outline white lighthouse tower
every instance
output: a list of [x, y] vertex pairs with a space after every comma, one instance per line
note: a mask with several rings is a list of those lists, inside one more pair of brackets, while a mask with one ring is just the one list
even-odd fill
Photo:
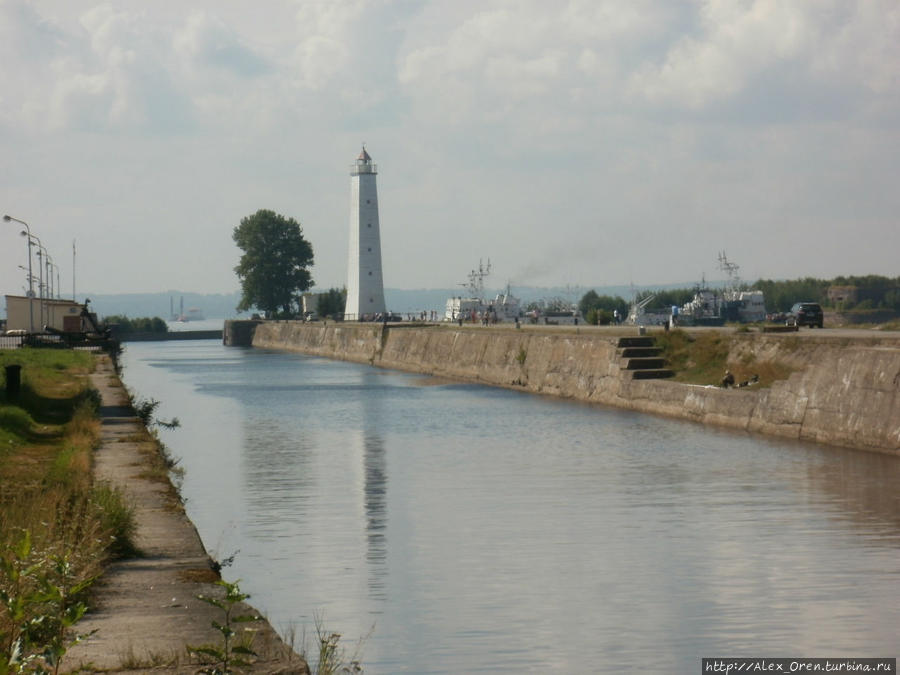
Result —
[[346, 320], [361, 320], [385, 313], [380, 237], [376, 181], [377, 168], [364, 147], [351, 169], [351, 193], [347, 296], [344, 316]]

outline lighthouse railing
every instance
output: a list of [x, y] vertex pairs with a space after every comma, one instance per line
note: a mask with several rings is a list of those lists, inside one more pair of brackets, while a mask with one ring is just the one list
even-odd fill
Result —
[[350, 166], [350, 171], [351, 175], [362, 174], [377, 174], [377, 165], [373, 163], [358, 163]]

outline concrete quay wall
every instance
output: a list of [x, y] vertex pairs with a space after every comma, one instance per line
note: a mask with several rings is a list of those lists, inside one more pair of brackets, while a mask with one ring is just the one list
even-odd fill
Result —
[[622, 369], [614, 335], [591, 329], [576, 332], [472, 327], [338, 323], [263, 322], [254, 329], [253, 347], [295, 351], [307, 354], [569, 398], [756, 432], [900, 455], [900, 341], [889, 339], [836, 339], [790, 335], [733, 334], [728, 361], [778, 362], [796, 369], [789, 377], [765, 389], [728, 389], [683, 384], [667, 380], [632, 380], [629, 372]]

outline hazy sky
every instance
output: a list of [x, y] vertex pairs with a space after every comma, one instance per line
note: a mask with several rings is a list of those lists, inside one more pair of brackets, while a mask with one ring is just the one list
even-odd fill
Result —
[[[77, 289], [81, 292], [233, 291], [239, 286], [233, 270], [239, 256], [230, 234], [241, 218], [265, 207], [299, 220], [315, 251], [314, 279], [320, 288], [345, 284], [351, 165], [364, 142], [377, 165], [385, 284], [394, 288], [445, 288], [462, 282], [481, 257], [494, 263], [493, 285], [640, 285], [718, 278], [717, 253], [724, 249], [747, 280], [866, 273], [900, 275], [900, 4], [895, 0], [722, 0], [674, 2], [670, 0], [317, 0], [120, 0], [104, 3], [82, 0], [0, 1], [0, 211], [27, 221], [59, 266], [63, 295], [72, 293], [72, 240], [77, 240]], [[20, 293], [25, 283], [26, 247], [15, 223], [0, 223], [0, 293]]]

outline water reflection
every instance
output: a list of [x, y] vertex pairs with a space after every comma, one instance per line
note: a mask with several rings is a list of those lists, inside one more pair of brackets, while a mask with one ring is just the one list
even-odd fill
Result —
[[[268, 418], [246, 418], [243, 427], [243, 449], [241, 471], [247, 502], [250, 529], [262, 538], [278, 536], [285, 521], [306, 522], [310, 491], [317, 480], [315, 463], [313, 459], [317, 447], [315, 432], [296, 435], [290, 433]], [[277, 510], [272, 509], [273, 502], [280, 504]]]
[[[817, 449], [805, 464], [805, 489], [816, 495], [831, 507], [836, 516], [849, 518], [860, 528], [859, 532], [887, 538], [895, 545], [900, 538], [900, 492], [895, 487], [900, 484], [900, 462], [897, 457], [874, 453], [846, 451], [838, 448], [821, 447]], [[865, 476], [866, 480], [860, 480], [860, 476]]]
[[368, 574], [369, 579], [368, 588], [370, 596], [376, 600], [385, 600], [385, 568], [387, 557], [387, 497], [388, 481], [386, 451], [383, 427], [388, 421], [384, 408], [384, 398], [378, 396], [362, 398], [362, 439], [364, 474], [364, 498], [366, 522]]
[[225, 539], [226, 553], [242, 549], [228, 578], [239, 578], [276, 626], [310, 626], [317, 610], [352, 643], [378, 621], [363, 656], [367, 672], [460, 672], [485, 671], [634, 672], [665, 655], [670, 672], [696, 672], [702, 654], [896, 653], [900, 620], [900, 459], [711, 429], [693, 424], [468, 385], [416, 386], [413, 376], [293, 355], [205, 346], [128, 345], [125, 379], [139, 394], [176, 405], [159, 413], [182, 418], [183, 428], [164, 437], [176, 455], [184, 457], [187, 507], [208, 547]]
[[[315, 564], [326, 568], [348, 555], [322, 543], [329, 531], [339, 540], [352, 540], [354, 531], [360, 533], [368, 570], [368, 594], [373, 601], [385, 599], [385, 566], [387, 558], [387, 464], [384, 428], [386, 423], [385, 400], [389, 398], [382, 375], [361, 368], [348, 376], [350, 381], [324, 382], [319, 377], [300, 382], [285, 374], [267, 383], [249, 383], [238, 394], [255, 412], [244, 419], [241, 471], [246, 497], [248, 536], [266, 546], [282, 537], [287, 529], [300, 538], [307, 564], [314, 557]], [[279, 404], [256, 405], [255, 396], [262, 390], [279, 399]], [[284, 406], [294, 421], [290, 424], [276, 414]], [[335, 470], [360, 479], [347, 481], [335, 479]], [[361, 506], [356, 519], [347, 505], [356, 501]], [[348, 485], [359, 494], [344, 493], [342, 485]], [[379, 612], [377, 603], [364, 611]], [[299, 415], [296, 407], [305, 408]], [[375, 390], [379, 395], [366, 395]]]

